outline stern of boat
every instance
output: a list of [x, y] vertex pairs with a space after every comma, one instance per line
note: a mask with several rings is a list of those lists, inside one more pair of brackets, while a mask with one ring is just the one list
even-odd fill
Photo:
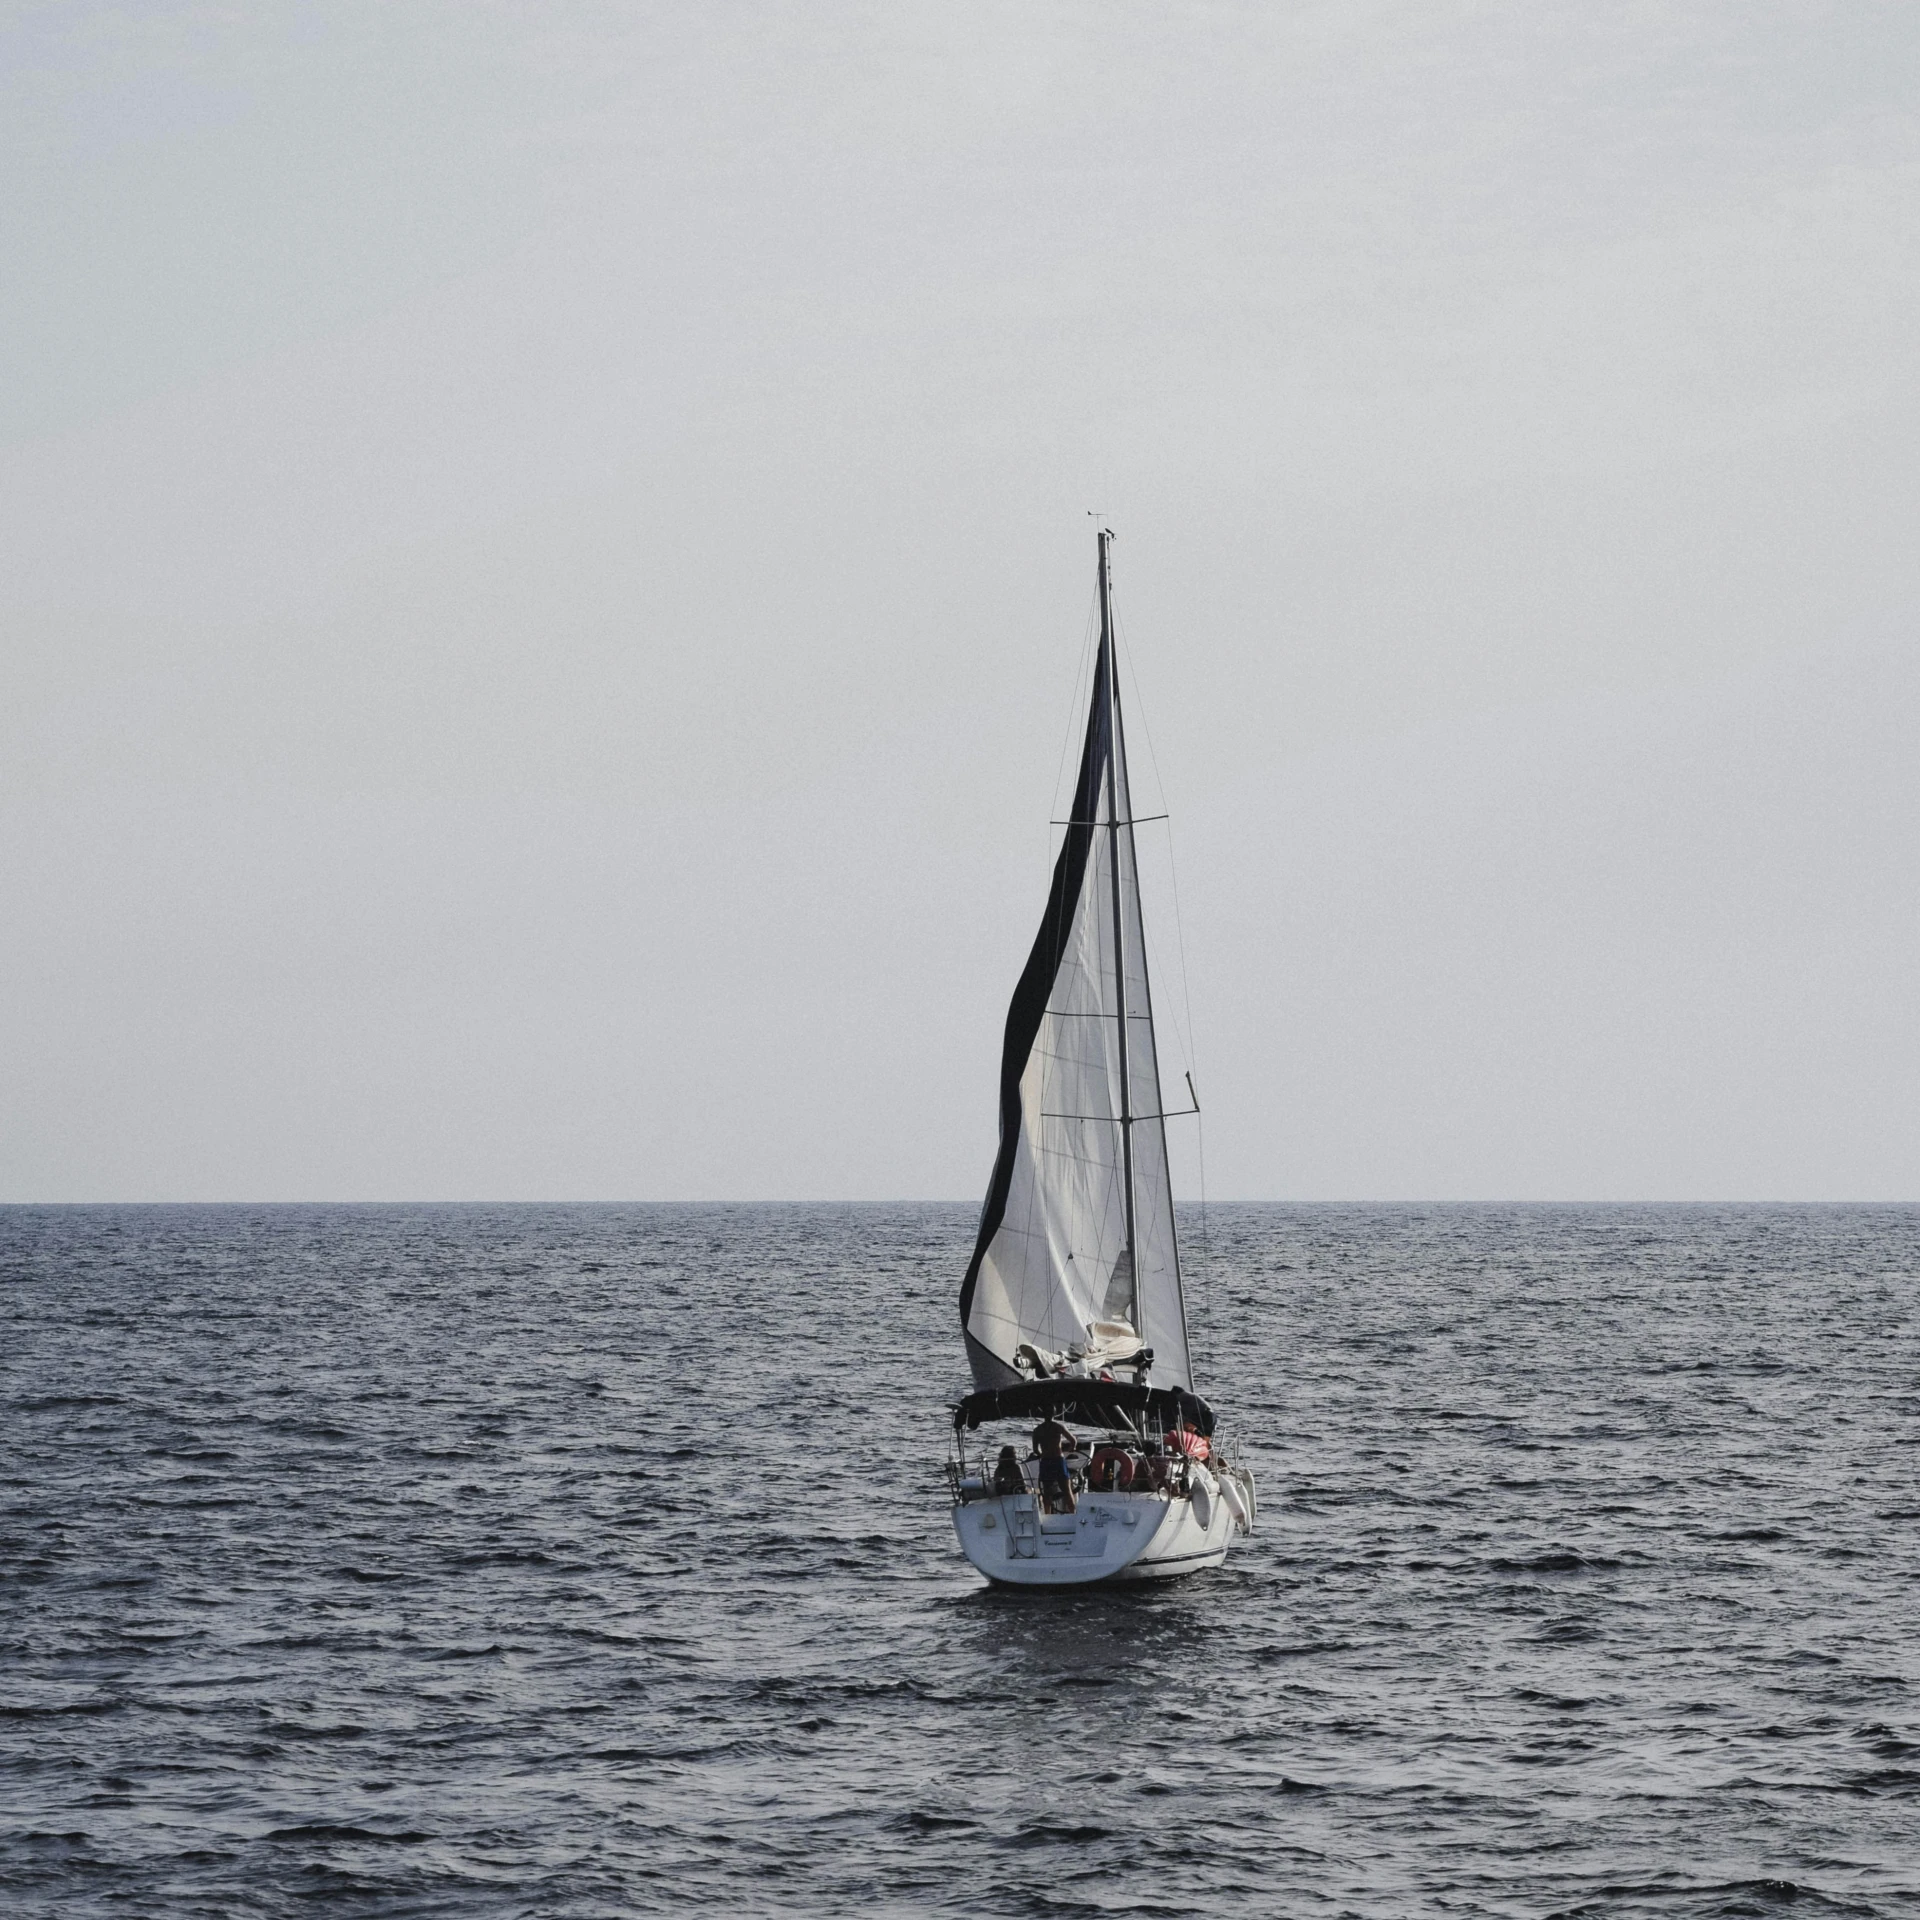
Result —
[[1034, 1491], [1018, 1494], [963, 1497], [952, 1507], [952, 1519], [961, 1547], [974, 1566], [991, 1581], [1020, 1585], [1079, 1584], [1116, 1577], [1135, 1565], [1165, 1527], [1174, 1509], [1184, 1503], [1153, 1495], [1082, 1494], [1073, 1513], [1046, 1513]]

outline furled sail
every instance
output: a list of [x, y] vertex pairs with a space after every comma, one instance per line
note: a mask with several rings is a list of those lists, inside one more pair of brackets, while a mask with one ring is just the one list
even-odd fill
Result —
[[1063, 843], [1054, 867], [1045, 915], [1009, 1008], [1002, 1061], [1000, 1145], [960, 1303], [971, 1369], [980, 1388], [1006, 1387], [1022, 1377], [1021, 1356], [1048, 1366], [1071, 1354], [1150, 1347], [1155, 1386], [1192, 1388], [1144, 939], [1108, 588], [1108, 533], [1099, 534], [1101, 635], [1087, 729]]

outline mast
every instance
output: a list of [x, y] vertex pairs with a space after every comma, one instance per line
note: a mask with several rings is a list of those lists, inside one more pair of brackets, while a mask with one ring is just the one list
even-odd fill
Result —
[[1125, 1213], [1125, 1249], [1131, 1294], [1131, 1316], [1135, 1333], [1144, 1339], [1139, 1268], [1136, 1256], [1136, 1201], [1134, 1176], [1126, 973], [1119, 851], [1120, 809], [1116, 774], [1121, 746], [1120, 704], [1110, 605], [1110, 530], [1098, 529], [1099, 593], [1102, 649], [1106, 657], [1109, 703], [1109, 744], [1107, 764], [1109, 815], [1109, 865], [1120, 1092], [1120, 1117]]

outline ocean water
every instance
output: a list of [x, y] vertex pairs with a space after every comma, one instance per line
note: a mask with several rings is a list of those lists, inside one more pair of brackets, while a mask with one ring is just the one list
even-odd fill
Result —
[[1920, 1914], [1920, 1209], [1215, 1207], [1193, 1316], [1206, 1389], [1259, 1471], [1262, 1524], [1221, 1571], [1158, 1589], [1036, 1594], [987, 1589], [954, 1549], [942, 1493], [946, 1401], [962, 1386], [953, 1301], [973, 1218], [962, 1206], [0, 1209], [0, 1910], [9, 1915], [1257, 1914], [1262, 1916]]

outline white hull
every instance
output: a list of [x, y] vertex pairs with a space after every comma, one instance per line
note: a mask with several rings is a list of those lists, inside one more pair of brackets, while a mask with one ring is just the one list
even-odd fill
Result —
[[[1047, 1586], [1173, 1578], [1222, 1564], [1235, 1537], [1247, 1530], [1210, 1474], [1198, 1496], [1082, 1492], [1074, 1514], [1041, 1512], [1035, 1493], [971, 1498], [955, 1504], [951, 1515], [959, 1541], [972, 1564], [990, 1580], [1007, 1584]], [[1236, 1473], [1236, 1488], [1250, 1517], [1251, 1485]]]

